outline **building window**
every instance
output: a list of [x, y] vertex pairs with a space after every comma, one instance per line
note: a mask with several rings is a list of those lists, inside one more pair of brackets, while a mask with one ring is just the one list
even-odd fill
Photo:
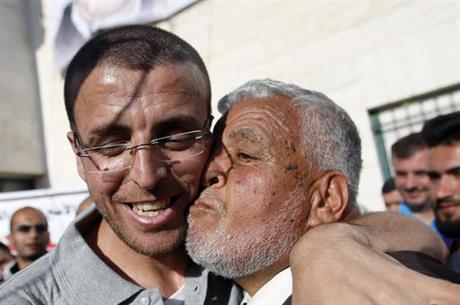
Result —
[[451, 86], [388, 104], [384, 106], [369, 110], [369, 114], [380, 165], [384, 180], [392, 175], [391, 158], [391, 145], [400, 138], [411, 133], [420, 131], [425, 121], [441, 114], [444, 114], [460, 110], [460, 84]]
[[24, 190], [30, 190], [35, 188], [35, 182], [33, 178], [24, 178], [20, 179], [10, 178], [0, 178], [0, 192], [8, 192]]

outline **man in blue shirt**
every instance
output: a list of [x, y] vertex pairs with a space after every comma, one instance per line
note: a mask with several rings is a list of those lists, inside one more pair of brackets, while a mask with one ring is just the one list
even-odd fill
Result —
[[422, 132], [423, 137], [430, 148], [429, 176], [431, 180], [431, 194], [437, 229], [445, 236], [451, 238], [449, 263], [456, 271], [460, 272], [460, 251], [459, 247], [460, 243], [460, 113], [459, 111], [445, 115], [439, 116], [425, 123]]
[[430, 191], [430, 180], [428, 176], [429, 149], [420, 133], [412, 133], [396, 141], [391, 147], [393, 168], [395, 172], [395, 182], [396, 186], [405, 201], [400, 205], [400, 213], [408, 216], [415, 217], [430, 225], [434, 218], [433, 212], [431, 206], [429, 191]]

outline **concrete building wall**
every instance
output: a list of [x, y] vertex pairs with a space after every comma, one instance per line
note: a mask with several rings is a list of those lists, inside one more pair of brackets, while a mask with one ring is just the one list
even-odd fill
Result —
[[34, 45], [29, 26], [31, 25], [30, 8], [26, 1], [18, 1], [6, 0], [0, 2], [0, 111], [0, 178], [6, 179], [11, 178], [25, 178], [42, 177], [46, 174], [44, 149], [35, 60]]
[[[368, 109], [452, 84], [460, 82], [460, 18], [458, 1], [433, 2], [397, 1], [385, 2], [359, 1], [339, 2], [299, 1], [293, 2], [205, 1], [200, 2], [159, 26], [174, 32], [195, 46], [203, 57], [209, 69], [212, 81], [214, 104], [226, 93], [249, 79], [258, 78], [271, 78], [298, 84], [304, 87], [324, 92], [348, 111], [357, 125], [363, 140], [363, 168], [359, 201], [374, 210], [383, 208], [380, 193], [382, 179], [368, 116]], [[65, 132], [68, 128], [62, 100], [62, 78], [52, 70], [51, 38], [46, 34], [44, 43], [37, 53], [46, 143], [47, 165], [52, 188], [75, 187], [83, 185], [76, 174], [74, 158], [65, 139]]]

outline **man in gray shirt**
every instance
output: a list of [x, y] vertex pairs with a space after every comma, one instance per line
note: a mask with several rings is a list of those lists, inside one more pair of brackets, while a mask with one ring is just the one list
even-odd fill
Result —
[[201, 172], [207, 158], [210, 145], [210, 86], [207, 71], [200, 57], [192, 47], [177, 36], [162, 30], [144, 26], [129, 26], [108, 31], [95, 37], [79, 50], [68, 67], [65, 81], [64, 96], [71, 129], [68, 138], [76, 154], [79, 174], [87, 184], [98, 209], [84, 214], [68, 228], [55, 251], [3, 285], [0, 294], [0, 304], [163, 304], [213, 304], [235, 304], [240, 294], [232, 282], [215, 276], [192, 264], [185, 252], [183, 242], [186, 226], [186, 210], [198, 191]]
[[41, 210], [31, 207], [26, 206], [15, 211], [11, 217], [10, 222], [10, 233], [8, 236], [9, 244], [15, 249], [16, 253], [15, 260], [5, 267], [3, 275], [4, 280], [9, 279], [12, 275], [25, 268], [47, 253], [47, 248], [49, 241], [48, 223], [45, 215]]
[[[87, 184], [97, 208], [84, 213], [66, 231], [56, 250], [45, 256], [3, 285], [0, 290], [1, 304], [212, 304], [235, 304], [240, 301], [241, 293], [231, 282], [215, 276], [192, 263], [186, 254], [183, 243], [188, 208], [199, 191], [200, 177], [211, 148], [210, 82], [204, 63], [193, 48], [177, 36], [162, 30], [146, 26], [128, 26], [110, 30], [96, 36], [82, 47], [68, 67], [65, 81], [64, 96], [71, 129], [68, 139], [75, 153], [79, 175]], [[432, 240], [429, 236], [426, 241], [414, 249], [431, 248]]]

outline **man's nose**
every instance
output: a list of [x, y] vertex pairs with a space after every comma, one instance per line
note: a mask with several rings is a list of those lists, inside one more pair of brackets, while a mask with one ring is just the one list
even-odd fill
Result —
[[454, 183], [453, 178], [444, 175], [442, 176], [441, 176], [437, 185], [435, 188], [435, 191], [436, 199], [443, 199], [451, 197], [455, 192], [456, 188], [455, 181]]
[[38, 237], [40, 234], [36, 228], [32, 226], [32, 227], [28, 233], [28, 235], [29, 237], [34, 239], [38, 238]]
[[411, 174], [410, 174], [406, 176], [405, 187], [407, 189], [411, 189], [415, 188], [417, 184], [415, 176]]
[[220, 187], [224, 186], [227, 178], [228, 173], [232, 166], [232, 162], [229, 155], [223, 147], [217, 147], [211, 156], [206, 169], [204, 176], [203, 183], [205, 187]]
[[217, 187], [221, 187], [225, 184], [226, 178], [225, 174], [223, 172], [215, 170], [207, 170], [205, 174], [204, 181], [204, 186], [206, 187], [210, 187], [212, 186]]
[[146, 189], [153, 189], [159, 181], [167, 176], [167, 166], [166, 162], [162, 161], [157, 151], [150, 147], [147, 146], [138, 148], [135, 154], [132, 167], [130, 171], [129, 178], [135, 182], [140, 186]]

